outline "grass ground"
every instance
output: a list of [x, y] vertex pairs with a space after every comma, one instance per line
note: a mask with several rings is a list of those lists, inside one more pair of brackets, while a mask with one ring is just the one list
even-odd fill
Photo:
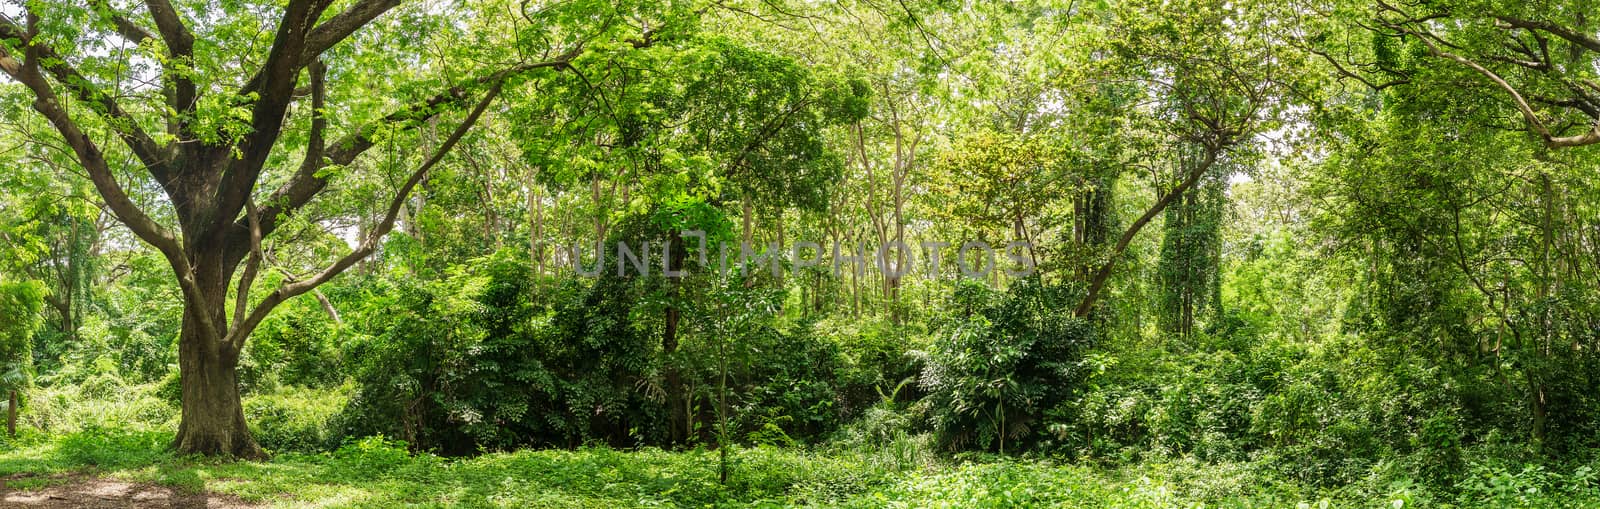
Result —
[[1110, 469], [1035, 460], [917, 461], [912, 464], [875, 454], [851, 452], [808, 452], [794, 449], [754, 448], [733, 452], [728, 482], [719, 482], [718, 455], [713, 451], [529, 450], [456, 459], [410, 454], [394, 443], [372, 438], [326, 454], [281, 454], [266, 462], [220, 462], [173, 456], [162, 447], [169, 436], [161, 433], [90, 430], [56, 437], [29, 436], [0, 446], [0, 476], [12, 501], [43, 492], [80, 492], [101, 485], [121, 486], [126, 499], [105, 507], [179, 507], [183, 504], [138, 505], [131, 494], [171, 490], [170, 499], [231, 507], [508, 507], [525, 508], [741, 507], [952, 508], [1014, 507], [1131, 508], [1270, 507], [1595, 507], [1594, 501], [1556, 493], [1509, 493], [1509, 497], [1470, 503], [1442, 504], [1417, 487], [1397, 486], [1385, 494], [1350, 497], [1348, 492], [1306, 490], [1292, 484], [1267, 482], [1246, 464], [1203, 464], [1187, 461]]

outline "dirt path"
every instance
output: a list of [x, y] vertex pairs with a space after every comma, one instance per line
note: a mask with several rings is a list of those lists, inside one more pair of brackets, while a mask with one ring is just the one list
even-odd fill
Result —
[[74, 476], [61, 479], [54, 479], [46, 487], [25, 491], [15, 491], [4, 486], [5, 480], [0, 478], [0, 508], [21, 508], [158, 509], [244, 509], [260, 507], [232, 496], [213, 493], [189, 493], [164, 486], [82, 476]]

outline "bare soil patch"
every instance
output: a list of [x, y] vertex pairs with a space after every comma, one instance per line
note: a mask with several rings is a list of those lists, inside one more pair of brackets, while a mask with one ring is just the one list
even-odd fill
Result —
[[[49, 478], [23, 475], [0, 479], [0, 508], [24, 508], [151, 509], [241, 509], [261, 507], [246, 502], [234, 496], [214, 493], [194, 493], [159, 485], [77, 475], [58, 476]], [[14, 490], [10, 485], [20, 485]]]

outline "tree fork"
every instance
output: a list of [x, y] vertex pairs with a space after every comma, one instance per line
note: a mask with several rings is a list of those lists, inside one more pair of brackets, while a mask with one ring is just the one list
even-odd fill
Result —
[[1144, 226], [1160, 214], [1175, 200], [1195, 185], [1202, 176], [1214, 165], [1223, 149], [1221, 145], [1213, 146], [1207, 145], [1204, 157], [1186, 177], [1183, 181], [1163, 195], [1121, 235], [1112, 250], [1108, 259], [1093, 274], [1086, 294], [1074, 311], [1074, 315], [1081, 318], [1088, 316], [1114, 269], [1119, 258]]

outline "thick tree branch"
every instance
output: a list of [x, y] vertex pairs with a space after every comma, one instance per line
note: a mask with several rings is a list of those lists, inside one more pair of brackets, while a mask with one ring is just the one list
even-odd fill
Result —
[[1196, 185], [1199, 180], [1215, 164], [1223, 147], [1209, 145], [1205, 147], [1203, 157], [1179, 184], [1164, 194], [1123, 232], [1114, 246], [1109, 257], [1093, 274], [1086, 294], [1074, 311], [1075, 316], [1080, 317], [1088, 316], [1122, 254], [1141, 230], [1174, 201]]
[[[46, 45], [28, 44], [31, 39], [22, 28], [8, 19], [0, 18], [0, 39], [17, 39], [28, 47], [28, 51], [37, 53], [36, 65], [53, 78], [104, 120], [140, 161], [160, 181], [167, 176], [167, 155], [139, 125], [134, 117], [120, 107], [112, 96], [102, 91], [70, 65], [64, 58]], [[38, 84], [48, 91], [52, 87], [41, 80]], [[52, 90], [50, 97], [56, 97]]]
[[92, 0], [91, 5], [94, 10], [114, 26], [118, 34], [129, 41], [138, 44], [143, 44], [146, 40], [153, 39], [154, 35], [147, 30], [137, 25], [131, 20], [115, 11], [110, 5], [108, 0]]
[[[0, 46], [0, 70], [27, 87], [34, 96], [33, 108], [48, 120], [72, 150], [94, 186], [114, 216], [142, 240], [156, 248], [167, 260], [173, 269], [186, 299], [192, 302], [203, 301], [189, 260], [184, 253], [180, 242], [172, 233], [157, 223], [135, 204], [118, 183], [101, 151], [71, 118], [42, 74], [38, 63], [46, 50], [40, 45], [28, 45], [28, 54], [19, 62]], [[209, 333], [218, 330], [207, 314], [197, 309], [192, 315], [199, 325]], [[11, 25], [7, 22], [0, 22], [0, 29]]]
[[326, 152], [326, 120], [324, 111], [326, 100], [326, 68], [319, 60], [311, 66], [310, 93], [312, 97], [312, 108], [311, 125], [305, 154], [296, 176], [305, 175], [315, 177], [317, 172], [324, 167]]
[[[1456, 62], [1485, 77], [1507, 93], [1529, 127], [1548, 148], [1574, 147], [1600, 143], [1600, 118], [1595, 118], [1588, 131], [1576, 135], [1558, 136], [1538, 115], [1527, 98], [1502, 76], [1469, 58], [1445, 49], [1449, 43], [1435, 34], [1415, 27], [1422, 20], [1444, 17], [1449, 13], [1441, 13], [1422, 18], [1413, 18], [1400, 9], [1380, 0], [1376, 3], [1381, 11], [1400, 15], [1402, 19], [1396, 20], [1379, 18], [1379, 23], [1403, 36], [1410, 36], [1421, 42], [1432, 56]], [[1510, 27], [1542, 31], [1563, 38], [1576, 45], [1592, 51], [1600, 51], [1600, 41], [1553, 23], [1502, 16], [1494, 16], [1499, 22]]]
[[169, 105], [174, 111], [184, 113], [192, 112], [195, 106], [196, 88], [187, 68], [193, 66], [193, 52], [194, 38], [177, 11], [169, 0], [146, 0], [147, 8], [156, 25], [157, 30], [168, 49], [169, 58], [179, 64], [176, 68], [169, 64], [165, 64], [164, 78], [170, 88], [169, 97]]
[[363, 0], [316, 26], [306, 38], [300, 61], [311, 61], [319, 56], [383, 14], [399, 5], [401, 0]]
[[1508, 26], [1532, 31], [1535, 30], [1545, 32], [1561, 38], [1590, 51], [1600, 52], [1600, 40], [1586, 35], [1564, 26], [1546, 21], [1528, 20], [1514, 17], [1498, 15], [1494, 18]]
[[232, 160], [225, 170], [217, 190], [214, 226], [205, 236], [224, 234], [247, 200], [274, 145], [281, 134], [288, 106], [291, 102], [303, 63], [301, 57], [307, 37], [324, 10], [331, 4], [333, 0], [293, 0], [286, 8], [278, 26], [272, 47], [258, 74], [261, 79], [251, 116], [251, 131], [235, 146], [238, 156]]
[[194, 42], [193, 36], [183, 22], [173, 5], [167, 0], [146, 0], [147, 8], [171, 54], [175, 56], [191, 56]]
[[1546, 146], [1552, 148], [1573, 147], [1600, 143], [1600, 119], [1596, 119], [1594, 123], [1588, 131], [1577, 135], [1567, 136], [1556, 136], [1551, 130], [1539, 117], [1528, 101], [1517, 89], [1495, 72], [1465, 57], [1443, 50], [1429, 38], [1411, 30], [1401, 28], [1401, 30], [1412, 34], [1425, 45], [1430, 54], [1456, 62], [1469, 68], [1484, 76], [1508, 93], [1516, 107], [1532, 130], [1539, 136]]
[[[25, 61], [18, 61], [0, 46], [0, 70], [28, 88], [35, 97], [33, 108], [48, 120], [75, 154], [109, 207], [134, 233], [164, 252], [177, 247], [175, 239], [134, 204], [116, 181], [102, 152], [70, 117], [62, 106], [54, 91], [39, 71], [38, 59], [45, 56], [42, 46], [30, 45]], [[6, 22], [0, 22], [0, 30], [16, 27]]]
[[[263, 203], [260, 219], [263, 235], [270, 235], [284, 218], [290, 218], [326, 188], [329, 176], [320, 171], [327, 167], [349, 165], [360, 155], [375, 145], [380, 133], [392, 129], [407, 130], [423, 124], [440, 114], [450, 111], [450, 106], [464, 104], [470, 97], [471, 90], [486, 84], [496, 87], [506, 79], [516, 75], [538, 69], [565, 69], [580, 52], [575, 48], [551, 60], [517, 65], [455, 86], [446, 91], [398, 110], [327, 145], [320, 158], [304, 158], [299, 169], [283, 186], [273, 192]], [[230, 247], [241, 245], [249, 233], [248, 223], [243, 218], [236, 220], [228, 239]], [[227, 257], [230, 264], [243, 258], [245, 251], [237, 250]]]
[[396, 193], [383, 218], [367, 235], [356, 248], [317, 274], [307, 280], [285, 283], [262, 300], [238, 326], [231, 328], [225, 341], [235, 355], [243, 346], [245, 340], [257, 325], [277, 306], [288, 299], [310, 291], [346, 270], [375, 251], [379, 243], [393, 228], [399, 213], [413, 190], [477, 122], [483, 113], [499, 95], [502, 83], [495, 82], [484, 96], [444, 142], [412, 174]]
[[[300, 55], [300, 62], [312, 62], [323, 53], [344, 40], [364, 26], [400, 4], [400, 0], [363, 0], [317, 26], [306, 37]], [[242, 96], [259, 91], [265, 76], [259, 72], [248, 80], [238, 93]]]
[[247, 202], [246, 213], [251, 227], [250, 254], [238, 285], [232, 322], [229, 330], [238, 329], [247, 312], [249, 293], [263, 260], [263, 252], [261, 248], [261, 233], [258, 220], [259, 212], [253, 202]]

